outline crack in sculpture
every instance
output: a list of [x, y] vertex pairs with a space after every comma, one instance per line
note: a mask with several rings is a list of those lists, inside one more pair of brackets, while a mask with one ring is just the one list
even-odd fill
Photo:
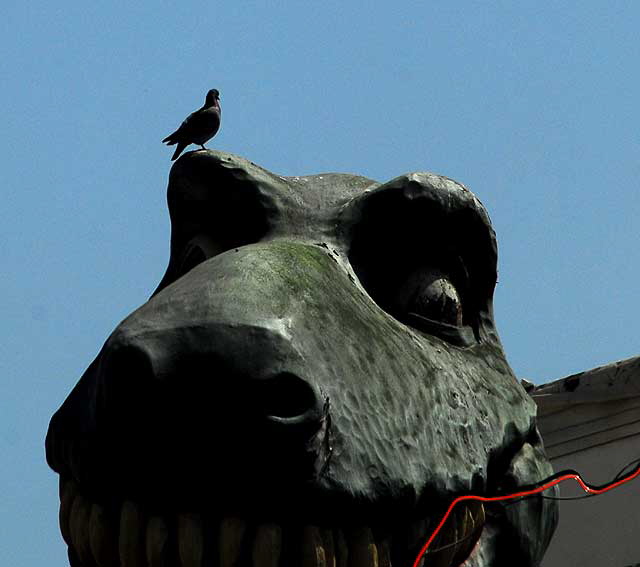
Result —
[[[282, 178], [234, 155], [212, 151], [186, 153], [171, 169], [168, 194], [172, 227], [170, 265], [152, 297], [118, 326], [50, 423], [46, 444], [48, 463], [61, 477], [60, 527], [73, 565], [348, 566], [407, 566], [453, 497], [470, 493], [482, 495], [534, 483], [552, 472], [536, 428], [535, 405], [517, 381], [506, 360], [493, 322], [492, 297], [496, 279], [497, 247], [488, 216], [478, 199], [460, 183], [431, 173], [411, 173], [382, 184], [356, 175], [330, 174]], [[531, 566], [539, 564], [557, 522], [557, 503], [535, 497], [513, 506], [484, 507], [472, 501], [455, 512], [425, 559], [425, 566]]]

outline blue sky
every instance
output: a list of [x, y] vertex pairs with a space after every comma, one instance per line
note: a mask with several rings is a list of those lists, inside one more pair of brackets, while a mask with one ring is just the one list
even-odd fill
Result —
[[63, 3], [64, 7], [36, 0], [4, 6], [0, 27], [3, 124], [1, 182], [4, 206], [0, 210], [2, 337], [0, 344], [0, 482], [0, 564], [20, 567], [64, 564], [65, 551], [57, 527], [57, 480], [44, 463], [43, 443], [48, 421], [117, 323], [147, 298], [163, 274], [168, 257], [169, 221], [164, 198], [172, 150], [159, 143], [187, 114], [202, 104], [206, 90], [216, 87], [222, 94], [223, 126], [209, 146], [241, 155], [277, 173], [295, 175], [334, 171], [359, 173], [382, 181], [413, 170], [435, 171], [467, 184], [488, 208], [498, 235], [500, 276], [495, 299], [497, 325], [515, 373], [539, 383], [637, 354], [639, 252], [640, 233], [638, 75], [640, 2], [398, 2], [392, 3], [350, 2], [213, 2]]

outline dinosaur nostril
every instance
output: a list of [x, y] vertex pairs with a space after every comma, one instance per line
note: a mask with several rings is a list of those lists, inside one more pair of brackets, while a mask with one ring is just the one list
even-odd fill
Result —
[[284, 372], [279, 374], [272, 378], [260, 382], [260, 397], [259, 402], [268, 418], [278, 421], [292, 423], [307, 419], [313, 419], [319, 408], [318, 399], [314, 390], [310, 384], [301, 378], [293, 374]]

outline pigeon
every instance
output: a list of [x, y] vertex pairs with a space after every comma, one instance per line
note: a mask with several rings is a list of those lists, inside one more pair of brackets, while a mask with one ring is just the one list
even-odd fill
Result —
[[212, 89], [207, 92], [205, 103], [202, 107], [191, 114], [185, 119], [177, 130], [161, 141], [169, 145], [177, 145], [176, 149], [171, 159], [173, 161], [177, 159], [181, 153], [188, 145], [192, 143], [200, 145], [202, 149], [206, 149], [203, 144], [214, 136], [219, 129], [221, 117], [221, 110], [219, 102], [219, 91], [216, 89]]

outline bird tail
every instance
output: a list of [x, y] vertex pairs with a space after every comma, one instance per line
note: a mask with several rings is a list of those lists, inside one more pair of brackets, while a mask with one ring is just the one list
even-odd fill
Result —
[[171, 161], [173, 161], [177, 159], [181, 153], [186, 147], [189, 144], [182, 142], [171, 142], [170, 145], [174, 143], [178, 144], [174, 153], [171, 159]]
[[174, 137], [177, 133], [178, 132], [174, 132], [162, 140], [162, 143], [167, 143], [167, 145], [173, 145], [177, 143], [179, 141]]

